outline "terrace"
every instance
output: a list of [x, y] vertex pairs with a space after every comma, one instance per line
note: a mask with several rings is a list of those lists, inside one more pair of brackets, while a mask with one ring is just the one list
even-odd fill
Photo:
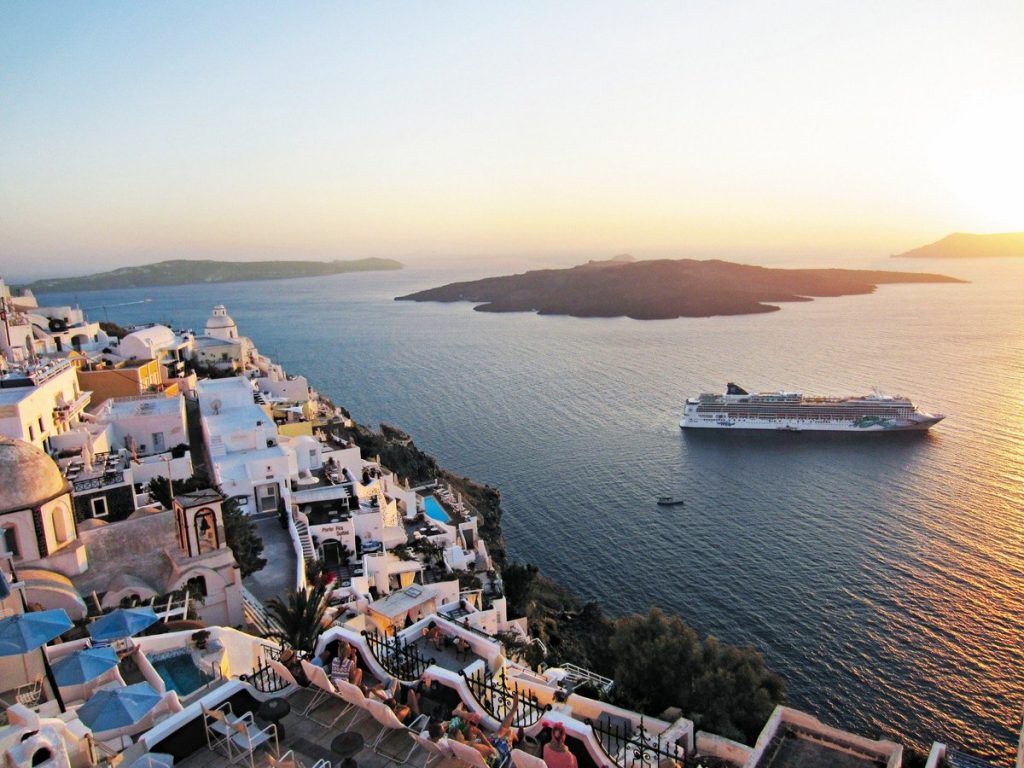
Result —
[[885, 768], [887, 761], [878, 757], [854, 751], [848, 746], [824, 741], [809, 734], [785, 728], [785, 731], [776, 735], [765, 755], [765, 759], [758, 762], [758, 768], [822, 768], [826, 766], [830, 768]]
[[88, 464], [82, 459], [71, 459], [64, 471], [65, 478], [72, 484], [74, 492], [77, 493], [125, 483], [125, 472], [128, 468], [128, 462], [126, 454], [119, 452], [97, 453]]

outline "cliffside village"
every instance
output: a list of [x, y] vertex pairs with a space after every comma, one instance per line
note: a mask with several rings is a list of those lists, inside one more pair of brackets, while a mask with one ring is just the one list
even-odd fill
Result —
[[[611, 705], [603, 696], [615, 682], [571, 665], [532, 667], [526, 662], [533, 639], [526, 618], [508, 615], [504, 586], [479, 529], [477, 513], [457, 492], [434, 478], [402, 478], [342, 436], [351, 422], [301, 376], [288, 374], [242, 335], [224, 306], [214, 306], [201, 332], [153, 324], [110, 335], [74, 306], [40, 306], [31, 294], [16, 295], [0, 280], [0, 699], [5, 713], [0, 733], [3, 766], [194, 765], [306, 766], [399, 764], [527, 768], [718, 766], [737, 768], [903, 765], [903, 746], [842, 731], [793, 708], [777, 707], [752, 747], [701, 731], [677, 709], [652, 717]], [[326, 606], [309, 659], [283, 641], [290, 631], [265, 604], [300, 600], [324, 584]], [[258, 525], [269, 564], [244, 578], [228, 542], [228, 515], [241, 513]], [[936, 742], [926, 766], [985, 764]], [[174, 494], [169, 482], [208, 478], [204, 486]]]

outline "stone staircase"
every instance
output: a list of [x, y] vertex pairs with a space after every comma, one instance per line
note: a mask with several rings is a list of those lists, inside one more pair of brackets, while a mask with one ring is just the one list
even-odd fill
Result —
[[306, 523], [295, 517], [294, 523], [298, 533], [304, 560], [316, 559], [316, 553], [308, 527]]
[[210, 439], [210, 447], [211, 457], [219, 457], [226, 456], [227, 452], [221, 435], [213, 435]]
[[243, 604], [243, 613], [245, 621], [261, 636], [270, 636], [283, 631], [278, 623], [266, 610], [261, 601], [243, 586], [242, 590]]

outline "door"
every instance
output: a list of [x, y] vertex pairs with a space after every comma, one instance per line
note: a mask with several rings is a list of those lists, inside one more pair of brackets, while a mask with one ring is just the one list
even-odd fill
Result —
[[256, 487], [258, 512], [265, 512], [276, 511], [278, 506], [278, 488], [277, 484], [269, 484]]
[[163, 431], [156, 433], [152, 433], [152, 441], [154, 453], [162, 453], [165, 449], [165, 440]]

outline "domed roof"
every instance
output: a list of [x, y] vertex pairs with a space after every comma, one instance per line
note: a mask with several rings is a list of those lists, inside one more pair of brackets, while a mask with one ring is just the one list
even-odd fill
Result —
[[235, 327], [236, 325], [232, 318], [226, 312], [224, 305], [217, 305], [214, 309], [206, 324], [206, 329], [229, 328]]
[[42, 451], [29, 443], [0, 436], [0, 514], [38, 506], [67, 491], [67, 484], [56, 463]]

